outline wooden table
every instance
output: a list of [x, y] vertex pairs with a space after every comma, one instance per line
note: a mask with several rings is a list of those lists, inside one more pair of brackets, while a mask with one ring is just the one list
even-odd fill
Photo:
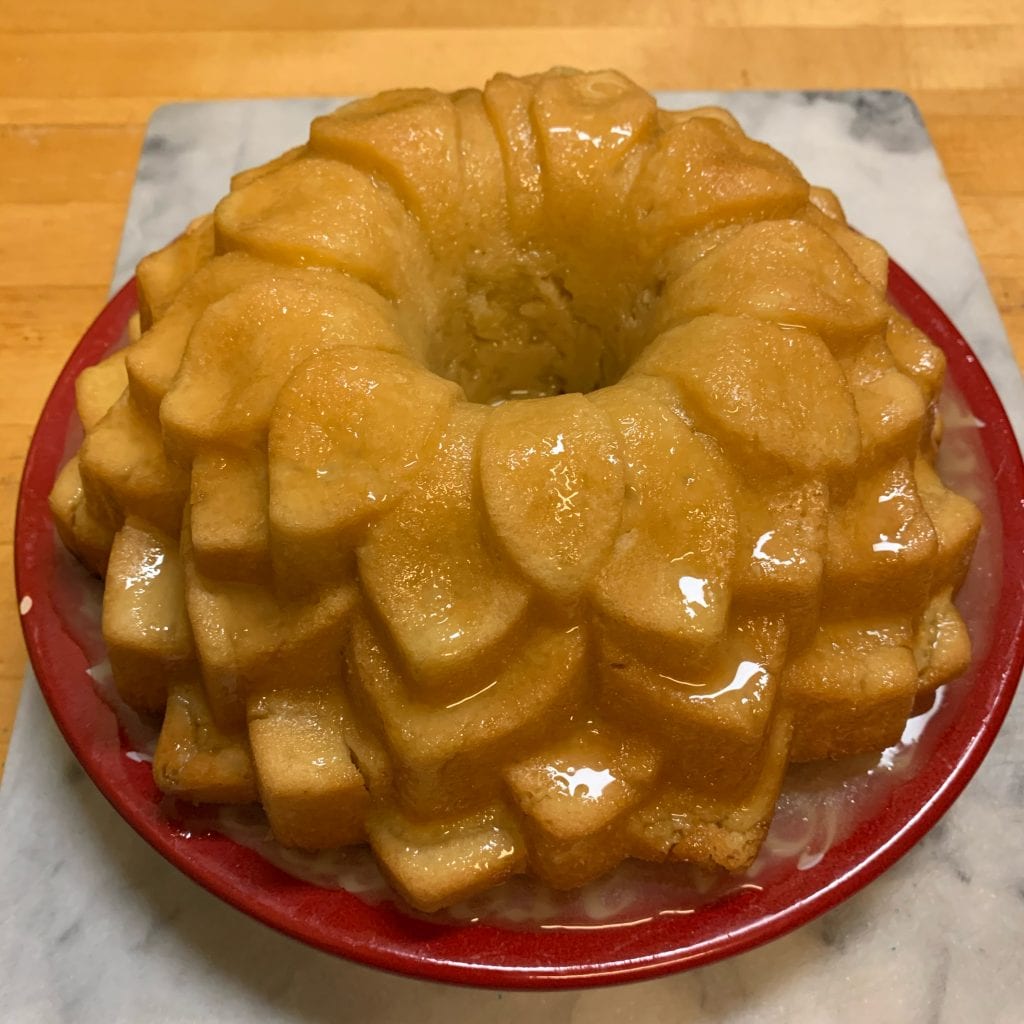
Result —
[[[919, 104], [946, 168], [1018, 356], [1024, 364], [1024, 5], [1018, 0], [720, 0], [704, 3], [663, 0], [502, 0], [441, 0], [419, 5], [372, 0], [325, 3], [319, 0], [183, 0], [157, 6], [130, 0], [81, 0], [73, 3], [0, 0], [0, 356], [5, 399], [0, 408], [0, 578], [11, 580], [14, 501], [29, 433], [58, 369], [105, 298], [146, 119], [155, 106], [172, 100], [220, 97], [359, 94], [399, 85], [430, 85], [446, 89], [481, 83], [496, 69], [519, 73], [555, 65], [619, 68], [650, 89], [811, 88], [890, 87], [908, 91]], [[15, 600], [10, 589], [0, 605], [0, 765], [6, 752], [25, 661]]]

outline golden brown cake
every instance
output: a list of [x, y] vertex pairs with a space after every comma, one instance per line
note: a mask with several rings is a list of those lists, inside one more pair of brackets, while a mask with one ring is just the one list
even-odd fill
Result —
[[887, 253], [847, 226], [838, 202], [716, 108], [672, 113], [619, 73], [554, 71], [522, 79], [499, 74], [481, 91], [402, 90], [355, 102], [313, 122], [308, 144], [237, 177], [216, 210], [138, 266], [142, 336], [79, 379], [78, 401], [87, 437], [56, 483], [51, 502], [63, 538], [89, 568], [106, 576], [103, 628], [119, 693], [136, 709], [164, 714], [154, 770], [160, 788], [187, 801], [261, 803], [280, 842], [312, 851], [368, 841], [399, 893], [420, 910], [441, 908], [525, 870], [558, 887], [576, 887], [631, 857], [743, 868], [764, 838], [788, 761], [846, 757], [895, 744], [916, 702], [967, 665], [970, 644], [951, 597], [964, 576], [979, 523], [975, 507], [943, 486], [934, 469], [943, 355], [886, 301]]

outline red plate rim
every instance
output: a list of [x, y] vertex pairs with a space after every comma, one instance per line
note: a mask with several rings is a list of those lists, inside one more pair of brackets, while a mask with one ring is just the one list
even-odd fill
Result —
[[486, 925], [436, 924], [408, 916], [389, 903], [370, 905], [348, 892], [322, 889], [288, 876], [255, 853], [220, 835], [183, 835], [163, 816], [148, 766], [125, 759], [114, 716], [85, 674], [89, 661], [56, 610], [52, 582], [59, 546], [46, 500], [64, 456], [67, 431], [74, 413], [74, 379], [118, 341], [138, 302], [134, 279], [123, 287], [90, 326], [62, 370], [45, 405], [27, 455], [17, 507], [15, 557], [17, 594], [31, 596], [31, 608], [21, 617], [28, 650], [42, 692], [70, 748], [103, 795], [146, 842], [196, 882], [245, 913], [286, 934], [328, 952], [375, 967], [430, 980], [489, 987], [539, 989], [582, 987], [645, 979], [718, 961], [785, 934], [841, 902], [886, 870], [939, 820], [979, 767], [1008, 711], [1024, 662], [1024, 471], [1015, 435], [999, 398], [971, 348], [937, 305], [901, 267], [891, 263], [889, 297], [946, 352], [951, 377], [972, 410], [986, 422], [980, 440], [994, 477], [1002, 519], [1003, 573], [990, 648], [977, 671], [976, 691], [923, 770], [896, 789], [884, 810], [862, 824], [817, 865], [763, 891], [743, 890], [686, 917], [660, 917], [615, 927], [567, 931], [515, 930]]

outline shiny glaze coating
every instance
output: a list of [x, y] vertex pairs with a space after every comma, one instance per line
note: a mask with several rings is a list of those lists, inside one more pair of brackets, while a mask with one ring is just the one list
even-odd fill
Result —
[[56, 485], [52, 506], [68, 545], [107, 579], [103, 623], [119, 688], [136, 707], [169, 707], [154, 769], [163, 789], [196, 801], [261, 800], [280, 841], [313, 849], [368, 839], [399, 891], [420, 909], [436, 909], [526, 869], [563, 888], [583, 884], [628, 855], [744, 867], [764, 836], [786, 763], [881, 749], [897, 739], [916, 702], [966, 665], [970, 645], [952, 602], [979, 528], [976, 511], [934, 475], [941, 354], [885, 302], [886, 253], [847, 227], [832, 195], [810, 187], [784, 157], [746, 137], [722, 110], [668, 113], [620, 74], [552, 72], [451, 95], [410, 89], [357, 102], [313, 123], [309, 144], [239, 178], [215, 212], [139, 267], [143, 334], [79, 388], [87, 439]]

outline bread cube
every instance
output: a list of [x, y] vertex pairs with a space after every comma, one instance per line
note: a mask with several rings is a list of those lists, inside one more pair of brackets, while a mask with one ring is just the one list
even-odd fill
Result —
[[505, 769], [504, 776], [512, 796], [524, 816], [524, 829], [529, 838], [530, 866], [543, 880], [557, 888], [574, 888], [604, 873], [624, 856], [627, 837], [620, 823], [653, 783], [660, 760], [654, 749], [638, 741], [619, 739], [606, 730], [579, 733]]
[[919, 688], [922, 693], [930, 692], [943, 683], [958, 677], [968, 668], [971, 658], [971, 642], [966, 626], [952, 602], [951, 588], [945, 588], [934, 596], [918, 622], [914, 637], [914, 657], [920, 675]]
[[620, 525], [624, 488], [622, 467], [615, 457], [617, 445], [611, 423], [598, 407], [577, 393], [546, 398], [503, 403], [488, 416], [481, 435], [478, 471], [487, 515], [499, 544], [522, 573], [534, 584], [561, 604], [577, 600], [610, 552]]
[[[565, 284], [578, 320], [601, 324], [609, 307], [627, 306], [639, 275], [639, 262], [623, 257], [623, 227], [629, 223], [628, 240], [637, 238], [631, 229], [635, 213], [626, 201], [657, 132], [658, 110], [652, 96], [616, 71], [606, 70], [582, 74], [544, 76], [538, 83], [531, 107], [543, 180], [546, 234], [564, 269]], [[613, 275], [606, 272], [611, 264], [618, 268]], [[624, 123], [631, 126], [629, 131], [621, 131]], [[576, 130], [565, 130], [573, 122]]]
[[192, 557], [188, 530], [183, 533], [182, 550], [186, 568], [186, 599], [203, 678], [215, 718], [226, 728], [239, 728], [246, 719], [245, 694], [248, 690], [257, 691], [277, 679], [306, 679], [316, 684], [339, 677], [342, 627], [355, 601], [354, 589], [348, 585], [309, 594], [295, 601], [280, 597], [269, 587], [251, 584], [215, 582], [198, 573]]
[[566, 890], [578, 888], [608, 873], [629, 854], [630, 836], [623, 823], [615, 822], [593, 834], [573, 840], [554, 840], [528, 820], [524, 826], [524, 836], [529, 840], [528, 859], [530, 870], [553, 889]]
[[731, 870], [742, 870], [752, 863], [769, 828], [786, 771], [793, 728], [790, 713], [781, 709], [773, 719], [764, 748], [757, 760], [754, 776], [742, 794], [734, 799], [721, 799], [703, 789], [689, 789], [684, 786], [672, 785], [659, 789], [658, 795], [631, 815], [627, 822], [628, 848], [632, 856], [659, 862], [667, 860], [689, 861], [708, 868], [721, 867]]
[[215, 218], [217, 243], [220, 252], [240, 251], [269, 262], [292, 266], [330, 267], [352, 275], [388, 297], [408, 294], [414, 303], [426, 297], [426, 247], [409, 212], [389, 190], [378, 186], [371, 176], [347, 163], [312, 157], [282, 166], [229, 193], [216, 205]]
[[908, 619], [887, 618], [834, 622], [821, 626], [811, 646], [790, 662], [783, 677], [784, 702], [794, 713], [793, 761], [810, 761], [879, 751], [898, 742], [913, 707], [918, 688], [918, 669], [911, 646], [914, 641]]
[[654, 749], [641, 741], [617, 737], [606, 727], [571, 735], [508, 767], [504, 775], [512, 797], [523, 813], [543, 832], [554, 840], [571, 841], [592, 835], [621, 817], [638, 801], [655, 778], [659, 765], [659, 757]]
[[244, 732], [226, 733], [215, 724], [200, 683], [193, 679], [175, 683], [168, 692], [166, 710], [153, 762], [154, 779], [161, 791], [175, 797], [196, 803], [239, 804], [254, 802], [257, 796], [253, 766]]
[[834, 615], [861, 614], [862, 610], [915, 609], [926, 602], [939, 548], [936, 531], [923, 503], [908, 460], [900, 459], [892, 465], [876, 470], [857, 482], [852, 496], [842, 504], [833, 507], [828, 526], [828, 542], [825, 569], [825, 591]]
[[345, 275], [318, 268], [278, 268], [271, 277], [260, 275], [211, 304], [194, 323], [172, 384], [159, 407], [165, 444], [186, 463], [194, 454], [215, 449], [264, 449], [270, 417], [282, 386], [297, 367], [312, 356], [340, 346], [408, 353], [395, 306], [369, 287]]
[[692, 317], [715, 313], [733, 316], [748, 315], [781, 324], [802, 326], [821, 336], [838, 355], [857, 347], [863, 337], [883, 327], [886, 319], [885, 296], [865, 280], [843, 248], [826, 231], [800, 220], [766, 221], [748, 225], [718, 246], [682, 276], [668, 285], [666, 301], [679, 313]]
[[982, 523], [979, 508], [966, 498], [945, 487], [932, 466], [926, 459], [918, 458], [914, 465], [914, 479], [923, 506], [935, 530], [938, 548], [933, 567], [934, 578], [951, 582], [954, 588], [959, 587], [967, 572]]
[[910, 378], [895, 368], [885, 372], [875, 380], [852, 388], [861, 434], [861, 469], [898, 457], [913, 458], [920, 446], [928, 417], [928, 411], [919, 388]]
[[212, 258], [214, 253], [213, 216], [208, 214], [192, 221], [183, 233], [166, 246], [144, 257], [137, 266], [136, 273], [142, 329], [147, 330], [154, 322], [162, 317], [186, 282], [201, 266]]
[[407, 902], [421, 911], [430, 912], [464, 901], [477, 893], [497, 885], [525, 868], [524, 846], [508, 813], [498, 806], [461, 818], [420, 824], [394, 811], [375, 811], [366, 819], [369, 842], [389, 880]]
[[531, 116], [533, 89], [530, 81], [499, 72], [487, 82], [483, 91], [483, 102], [500, 148], [505, 171], [507, 220], [514, 236], [534, 237], [543, 222], [543, 191], [540, 156]]
[[947, 361], [944, 353], [921, 331], [906, 318], [892, 311], [886, 327], [885, 342], [900, 370], [912, 379], [921, 390], [926, 402], [932, 402], [937, 396], [943, 382]]
[[691, 430], [667, 403], [658, 399], [644, 377], [634, 377], [588, 396], [606, 415], [619, 436], [619, 458], [624, 465], [625, 493], [619, 536], [592, 586], [593, 599], [611, 631], [643, 647], [648, 658], [669, 664], [704, 658], [724, 636], [730, 604], [730, 577], [736, 543], [735, 480], [716, 446]]
[[450, 245], [459, 241], [457, 208], [460, 197], [461, 178], [455, 110], [450, 97], [431, 89], [397, 89], [346, 104], [334, 112], [314, 119], [310, 129], [310, 149], [339, 160], [341, 166], [351, 165], [370, 176], [386, 180], [433, 238], [441, 238]]
[[349, 693], [363, 714], [376, 721], [382, 739], [393, 760], [395, 793], [410, 815], [425, 817], [479, 805], [499, 794], [500, 778], [493, 765], [527, 751], [553, 730], [565, 725], [582, 688], [584, 643], [577, 628], [567, 632], [558, 626], [535, 626], [501, 664], [482, 670], [464, 696], [439, 705], [423, 703], [408, 693], [389, 653], [367, 619], [357, 615], [353, 621], [350, 644]]
[[191, 628], [186, 610], [184, 574], [176, 543], [166, 534], [140, 519], [129, 518], [115, 537], [108, 566], [108, 575], [119, 584], [104, 588], [102, 630], [108, 648], [114, 680], [123, 699], [136, 710], [156, 712], [162, 709], [170, 685], [195, 674], [194, 651]]
[[318, 851], [365, 841], [364, 820], [369, 798], [363, 779], [353, 763], [344, 735], [339, 679], [310, 686], [293, 680], [291, 685], [252, 693], [248, 699], [248, 731], [260, 794], [276, 839], [286, 846]]
[[423, 459], [440, 438], [459, 388], [433, 375], [409, 359], [382, 351], [340, 347], [313, 356], [296, 369], [278, 395], [269, 429], [269, 512], [273, 563], [278, 583], [329, 583], [343, 577], [365, 526], [398, 498]]
[[95, 365], [85, 368], [75, 380], [76, 411], [87, 433], [99, 423], [125, 391], [128, 383], [125, 365], [126, 350], [119, 350]]
[[123, 395], [86, 437], [79, 454], [80, 470], [85, 493], [91, 507], [111, 523], [119, 523], [122, 514], [135, 515], [172, 535], [177, 533], [188, 492], [188, 473], [168, 460], [157, 425], [139, 412], [127, 395]]
[[838, 199], [833, 193], [826, 189], [812, 187], [810, 191], [811, 206], [803, 211], [803, 219], [826, 233], [840, 246], [856, 267], [861, 276], [882, 296], [886, 295], [888, 286], [889, 260], [888, 253], [882, 245], [849, 227]]
[[473, 502], [478, 434], [486, 413], [478, 405], [455, 409], [439, 445], [398, 507], [369, 528], [366, 542], [358, 549], [358, 566], [364, 589], [385, 623], [413, 679], [431, 693], [445, 690], [453, 674], [462, 673], [493, 650], [519, 623], [527, 607], [528, 588], [491, 549]]
[[732, 461], [752, 476], [777, 478], [781, 475], [807, 479], [848, 472], [859, 456], [860, 440], [855, 408], [842, 369], [819, 336], [798, 328], [785, 329], [775, 324], [745, 316], [715, 315], [702, 316], [662, 334], [641, 355], [628, 374], [654, 374], [672, 382], [680, 391], [697, 427], [715, 437]]
[[818, 480], [794, 486], [748, 484], [737, 492], [738, 529], [735, 598], [747, 606], [777, 613], [784, 610], [790, 615], [791, 628], [808, 619], [816, 621], [827, 540], [828, 487]]
[[669, 250], [676, 239], [700, 229], [722, 224], [788, 216], [806, 205], [809, 187], [789, 160], [767, 146], [750, 139], [718, 117], [697, 116], [670, 123], [644, 165], [631, 192], [630, 201], [640, 213], [636, 231], [652, 255]]
[[203, 450], [197, 454], [192, 464], [190, 499], [190, 525], [193, 556], [199, 572], [218, 580], [245, 582], [268, 582], [270, 574], [267, 468], [265, 456], [258, 452], [220, 452]]
[[143, 324], [145, 333], [126, 351], [126, 368], [131, 396], [136, 407], [154, 421], [158, 418], [161, 403], [177, 373], [192, 329], [206, 308], [232, 292], [262, 276], [271, 276], [277, 268], [242, 253], [231, 253], [211, 260], [203, 265], [187, 280], [155, 322]]
[[658, 735], [677, 752], [670, 770], [673, 776], [692, 786], [718, 793], [734, 793], [748, 785], [757, 770], [778, 690], [777, 672], [785, 652], [786, 626], [781, 618], [758, 617], [743, 621], [723, 644], [723, 650], [709, 669], [676, 677], [651, 667], [644, 659], [602, 640], [598, 653], [598, 670], [601, 687], [601, 705], [606, 717], [619, 724]]
[[79, 456], [75, 455], [62, 467], [49, 497], [49, 506], [59, 534], [65, 545], [78, 556], [93, 573], [101, 576], [106, 574], [110, 551], [116, 530], [107, 522], [96, 515], [90, 506], [85, 494], [80, 473]]

